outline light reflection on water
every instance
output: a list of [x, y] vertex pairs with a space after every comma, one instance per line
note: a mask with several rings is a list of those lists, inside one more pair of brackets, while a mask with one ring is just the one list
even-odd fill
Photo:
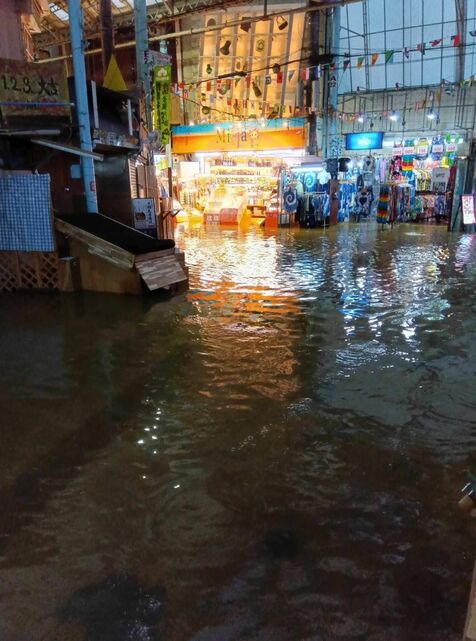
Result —
[[[178, 241], [186, 251], [191, 273], [190, 292], [167, 303], [118, 297], [6, 298], [0, 317], [0, 392], [5, 428], [0, 481], [5, 518], [0, 540], [0, 628], [2, 641], [70, 638], [91, 641], [168, 641], [357, 639], [406, 641], [455, 639], [461, 634], [472, 562], [472, 542], [467, 521], [454, 510], [465, 469], [474, 457], [476, 406], [474, 394], [476, 248], [473, 236], [448, 236], [444, 229], [403, 226], [383, 233], [365, 225], [311, 232], [217, 230], [179, 230]], [[140, 605], [120, 608], [118, 630], [100, 609], [120, 598]], [[109, 622], [103, 636], [98, 633], [97, 616]]]

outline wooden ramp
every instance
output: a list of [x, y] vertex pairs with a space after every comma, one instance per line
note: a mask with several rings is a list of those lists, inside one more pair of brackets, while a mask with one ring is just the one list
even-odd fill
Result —
[[172, 240], [157, 240], [101, 215], [90, 214], [86, 216], [63, 216], [55, 218], [55, 230], [67, 241], [69, 254], [78, 260], [81, 285], [83, 290], [130, 294], [141, 294], [144, 290], [144, 286], [151, 291], [187, 283], [188, 277], [184, 254], [178, 250]]

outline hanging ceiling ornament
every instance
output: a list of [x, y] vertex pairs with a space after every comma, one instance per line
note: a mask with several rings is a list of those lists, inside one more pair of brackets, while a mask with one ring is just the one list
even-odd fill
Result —
[[243, 17], [243, 21], [240, 26], [240, 29], [246, 32], [247, 33], [250, 31], [251, 27], [250, 17]]
[[272, 77], [268, 75], [265, 77], [265, 81], [266, 85], [270, 85], [272, 81]]
[[252, 84], [253, 91], [256, 98], [260, 98], [262, 96], [262, 92], [256, 81], [256, 80], [253, 79]]
[[262, 38], [261, 38], [257, 40], [256, 47], [256, 51], [260, 53], [264, 52], [265, 48], [265, 40]]
[[223, 55], [228, 56], [230, 52], [231, 41], [230, 40], [226, 40], [225, 44], [221, 46], [219, 50]]
[[273, 63], [272, 69], [273, 73], [277, 74], [279, 73], [281, 68], [279, 64], [275, 63], [274, 65]]
[[206, 68], [206, 72], [209, 76], [211, 74], [213, 70], [210, 64], [208, 63]]

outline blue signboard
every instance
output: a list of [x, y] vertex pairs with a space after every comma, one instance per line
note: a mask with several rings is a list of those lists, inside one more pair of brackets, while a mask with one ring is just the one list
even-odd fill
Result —
[[382, 149], [383, 141], [384, 132], [360, 132], [358, 133], [352, 133], [346, 134], [346, 150], [367, 150]]

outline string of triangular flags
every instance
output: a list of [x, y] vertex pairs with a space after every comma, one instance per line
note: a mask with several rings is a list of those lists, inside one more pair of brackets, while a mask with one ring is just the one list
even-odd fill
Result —
[[[396, 54], [403, 54], [404, 59], [410, 59], [412, 53], [416, 52], [422, 55], [426, 55], [427, 50], [441, 48], [449, 46], [454, 47], [460, 47], [462, 43], [460, 34], [456, 34], [446, 38], [434, 39], [427, 42], [417, 43], [416, 45], [404, 47], [400, 49], [390, 49], [383, 52], [375, 52], [369, 54], [370, 66], [375, 66], [381, 57], [385, 65], [395, 62], [394, 58]], [[357, 56], [348, 55], [344, 57], [343, 64], [337, 67], [345, 72], [351, 65], [352, 58], [356, 58], [355, 63], [355, 68], [359, 70], [366, 65], [366, 56], [361, 55]], [[472, 37], [476, 38], [476, 30], [469, 32]]]
[[[237, 99], [226, 96], [219, 96], [216, 101], [214, 96], [200, 95], [200, 101], [191, 99], [194, 93], [186, 89], [181, 90], [177, 88], [177, 96], [196, 105], [198, 111], [202, 110], [202, 115], [209, 115], [213, 112], [227, 115], [232, 118], [242, 116], [244, 112], [254, 113], [258, 116], [289, 117], [302, 117], [313, 114], [320, 118], [325, 117], [345, 122], [353, 123], [364, 116], [371, 121], [376, 121], [390, 116], [392, 111], [385, 111], [373, 113], [351, 112], [346, 112], [333, 109], [323, 110], [317, 110], [313, 107], [302, 107], [294, 105], [247, 99]], [[406, 107], [405, 112], [426, 110], [431, 103], [432, 99], [417, 100]], [[434, 99], [438, 105], [441, 101], [441, 96], [440, 92], [435, 92]], [[226, 107], [233, 111], [225, 111]]]
[[[295, 70], [283, 71], [279, 65], [275, 65], [272, 73], [267, 73], [264, 77], [264, 85], [283, 84], [284, 80], [290, 82], [299, 80], [303, 82], [316, 80], [320, 79], [324, 70], [328, 68], [330, 73], [341, 70], [345, 72], [350, 68], [361, 69], [366, 65], [366, 56], [358, 56], [344, 55], [342, 64], [333, 62], [311, 66], [304, 68], [299, 71]], [[220, 79], [200, 80], [190, 84], [178, 83], [171, 86], [171, 91], [176, 94], [180, 91], [192, 91], [199, 88], [202, 93], [216, 92], [224, 97], [232, 87], [238, 87], [243, 83], [248, 88], [252, 87], [257, 99], [262, 89], [263, 76], [250, 71], [247, 75], [226, 79]], [[376, 66], [381, 57], [385, 65], [394, 63], [396, 54], [402, 53], [405, 59], [410, 59], [412, 53], [426, 54], [427, 50], [445, 46], [449, 43], [454, 47], [461, 47], [461, 37], [458, 33], [448, 38], [442, 38], [400, 49], [393, 49], [382, 52], [369, 53], [370, 66]], [[474, 75], [468, 79], [454, 84], [465, 88], [474, 84]], [[469, 32], [472, 37], [476, 38], [476, 30]], [[207, 73], [212, 73], [211, 65], [207, 65]], [[335, 82], [335, 77], [331, 77], [331, 82]], [[351, 63], [355, 57], [355, 65]]]

